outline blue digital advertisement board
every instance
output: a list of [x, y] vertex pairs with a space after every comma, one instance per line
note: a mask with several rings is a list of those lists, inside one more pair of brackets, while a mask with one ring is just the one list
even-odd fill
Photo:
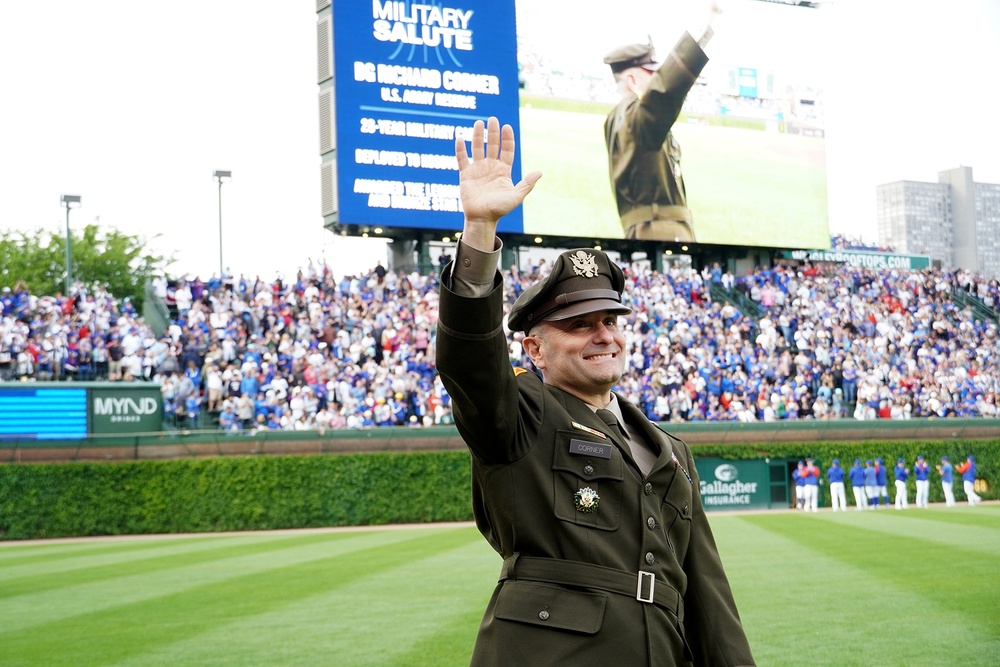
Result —
[[[454, 150], [456, 136], [468, 139], [474, 120], [495, 116], [512, 125], [518, 136], [518, 83], [514, 2], [452, 0], [439, 2], [333, 0], [333, 27], [337, 176], [336, 183], [340, 223], [451, 230], [462, 229], [462, 219]], [[500, 232], [523, 232], [521, 210], [504, 217]], [[514, 164], [514, 181], [520, 177], [520, 160]]]
[[60, 388], [54, 389], [30, 387], [5, 387], [0, 393], [0, 439], [28, 438], [42, 440], [47, 439], [84, 438], [88, 431], [87, 389]]
[[161, 386], [152, 383], [60, 382], [26, 382], [22, 383], [0, 383], [0, 442], [38, 440], [82, 439], [92, 435], [153, 433], [163, 430]]

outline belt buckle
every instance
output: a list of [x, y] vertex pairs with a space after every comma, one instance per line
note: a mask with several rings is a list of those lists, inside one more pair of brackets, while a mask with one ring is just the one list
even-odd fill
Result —
[[[637, 581], [636, 599], [641, 602], [646, 603], [653, 603], [654, 599], [655, 581], [655, 573], [644, 571], [639, 571]], [[648, 595], [644, 596], [642, 595], [644, 579], [648, 578]]]

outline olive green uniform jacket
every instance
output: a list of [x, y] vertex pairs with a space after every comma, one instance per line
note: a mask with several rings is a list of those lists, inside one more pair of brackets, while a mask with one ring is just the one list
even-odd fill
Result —
[[[607, 426], [583, 401], [544, 383], [533, 373], [511, 367], [502, 321], [502, 280], [498, 272], [491, 292], [480, 298], [460, 296], [449, 289], [451, 265], [444, 270], [436, 357], [441, 378], [451, 397], [457, 427], [472, 453], [473, 510], [480, 532], [506, 561], [479, 630], [472, 665], [551, 666], [621, 665], [629, 667], [680, 665], [753, 665], [753, 660], [700, 498], [698, 476], [687, 444], [659, 430], [634, 406], [620, 398], [621, 410], [630, 426], [640, 428], [659, 455], [652, 471], [643, 479], [620, 435]], [[578, 511], [574, 496], [587, 487], [600, 496], [595, 512]], [[655, 596], [649, 588], [655, 577]]]
[[[605, 135], [609, 161], [609, 173], [623, 227], [626, 231], [635, 225], [654, 220], [691, 220], [681, 164], [681, 148], [670, 130], [681, 111], [685, 98], [709, 59], [690, 35], [685, 33], [664, 62], [657, 70], [642, 98], [630, 94], [614, 108], [605, 121]], [[680, 239], [694, 241], [693, 236]]]

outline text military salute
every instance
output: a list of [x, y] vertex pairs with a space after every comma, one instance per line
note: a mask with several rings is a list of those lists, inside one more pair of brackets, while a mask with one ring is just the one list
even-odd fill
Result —
[[543, 377], [510, 366], [503, 324], [503, 282], [497, 269], [500, 245], [495, 233], [498, 220], [521, 203], [541, 175], [534, 172], [515, 185], [510, 178], [515, 146], [512, 129], [490, 117], [485, 131], [481, 120], [474, 125], [471, 159], [462, 140], [456, 143], [465, 224], [454, 261], [443, 270], [438, 335], [438, 370], [452, 399], [456, 425], [472, 453], [473, 505], [478, 528], [503, 559], [499, 580], [482, 620], [472, 658], [472, 665], [530, 666], [535, 665], [750, 665], [754, 662], [702, 504], [692, 453], [685, 443], [658, 430], [636, 407], [610, 391], [624, 372], [625, 344], [617, 319], [631, 310], [622, 302], [623, 271], [598, 249], [575, 249], [560, 254], [548, 277], [526, 290], [513, 305], [508, 318], [509, 329], [524, 332], [523, 348]]

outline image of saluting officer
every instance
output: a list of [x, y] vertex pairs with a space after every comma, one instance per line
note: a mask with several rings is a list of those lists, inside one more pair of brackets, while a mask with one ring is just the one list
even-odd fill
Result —
[[615, 78], [622, 99], [606, 118], [604, 127], [611, 183], [625, 237], [633, 239], [691, 242], [697, 241], [692, 213], [688, 206], [681, 156], [681, 147], [671, 131], [687, 96], [708, 60], [704, 49], [713, 36], [712, 22], [720, 10], [717, 0], [707, 0], [708, 17], [703, 29], [695, 30], [697, 36], [685, 31], [663, 63], [658, 63], [652, 42], [625, 45], [615, 49], [604, 57]]

